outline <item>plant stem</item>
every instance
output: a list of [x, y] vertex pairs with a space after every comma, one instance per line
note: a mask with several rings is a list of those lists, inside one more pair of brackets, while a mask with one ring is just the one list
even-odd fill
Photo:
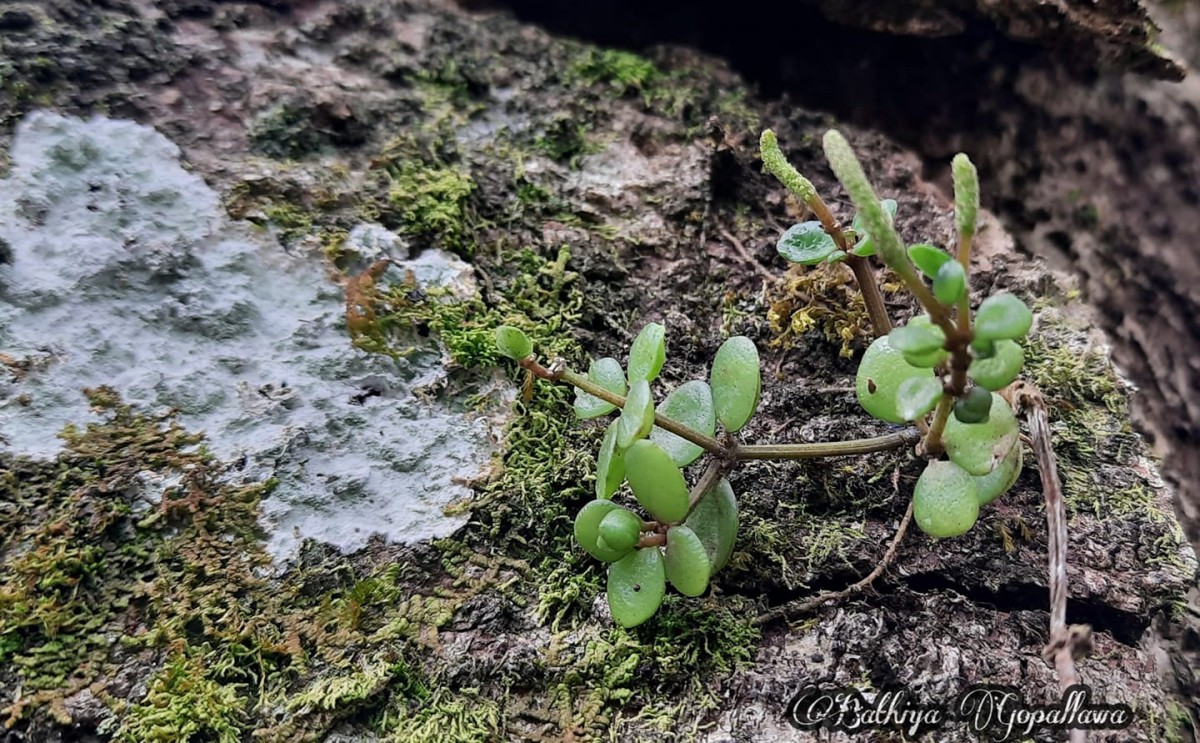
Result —
[[877, 285], [874, 274], [867, 259], [849, 253], [844, 262], [850, 267], [853, 272], [877, 338], [886, 335], [892, 330], [892, 325], [881, 293]]
[[[695, 444], [723, 460], [778, 459], [802, 459], [862, 454], [896, 449], [915, 444], [922, 438], [917, 430], [910, 429], [877, 437], [845, 441], [771, 445], [741, 445], [727, 446], [713, 437], [705, 435], [655, 411], [655, 425]], [[548, 380], [567, 383], [620, 408], [624, 408], [625, 398], [597, 385], [585, 376], [572, 371], [556, 363], [548, 370], [530, 357], [520, 362], [523, 367]]]
[[[971, 335], [970, 300], [969, 281], [967, 286], [964, 290], [963, 295], [959, 300], [957, 309], [958, 315], [958, 334], [969, 342]], [[965, 273], [969, 278], [969, 265], [972, 242], [972, 235], [960, 233], [959, 237], [957, 258]]]
[[[723, 457], [728, 456], [729, 450], [720, 441], [688, 427], [655, 411], [655, 425], [687, 440], [713, 454]], [[563, 381], [576, 387], [585, 392], [623, 409], [626, 399], [598, 385], [585, 376], [564, 368], [550, 373], [546, 378]]]
[[891, 450], [916, 444], [921, 438], [920, 433], [914, 429], [906, 429], [899, 432], [877, 437], [837, 442], [823, 442], [798, 444], [760, 445], [738, 445], [732, 452], [732, 456], [739, 460], [762, 459], [778, 459], [782, 460], [854, 455]]
[[729, 463], [713, 459], [708, 464], [701, 478], [689, 492], [689, 507], [683, 521], [687, 518], [696, 507], [703, 495], [716, 485], [729, 469]]
[[944, 450], [944, 444], [942, 440], [942, 436], [953, 406], [954, 398], [948, 394], [944, 394], [937, 406], [932, 423], [923, 440], [923, 451], [928, 456], [939, 456]]

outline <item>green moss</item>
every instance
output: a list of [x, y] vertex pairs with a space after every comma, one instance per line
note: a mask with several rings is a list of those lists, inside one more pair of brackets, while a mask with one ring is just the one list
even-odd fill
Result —
[[241, 743], [246, 726], [244, 690], [240, 684], [222, 684], [209, 677], [211, 670], [201, 659], [178, 656], [169, 661], [164, 669], [151, 679], [145, 699], [128, 710], [115, 734], [116, 739], [128, 743], [187, 743], [205, 741], [213, 743]]
[[306, 211], [295, 205], [286, 203], [277, 203], [268, 206], [264, 211], [271, 224], [279, 230], [279, 238], [282, 243], [288, 244], [311, 233], [313, 228], [313, 219], [311, 213]]
[[312, 119], [311, 113], [307, 106], [296, 102], [283, 102], [255, 118], [250, 127], [249, 136], [252, 148], [260, 154], [277, 159], [299, 159], [329, 145], [328, 137], [319, 131]]
[[589, 49], [577, 58], [568, 69], [567, 80], [591, 86], [604, 85], [617, 95], [622, 95], [633, 92], [648, 94], [652, 86], [662, 74], [653, 63], [638, 55], [627, 51], [609, 49], [605, 50]]
[[474, 252], [473, 238], [471, 234], [467, 200], [475, 186], [465, 171], [447, 166], [430, 166], [418, 161], [406, 160], [394, 163], [387, 171], [389, 179], [387, 201], [390, 208], [395, 211], [400, 233], [422, 240], [432, 240], [447, 248], [468, 256]]
[[534, 150], [543, 154], [555, 161], [568, 165], [572, 169], [578, 168], [581, 159], [584, 155], [599, 152], [599, 147], [588, 139], [589, 125], [570, 119], [556, 119], [549, 123], [541, 134], [534, 140]]

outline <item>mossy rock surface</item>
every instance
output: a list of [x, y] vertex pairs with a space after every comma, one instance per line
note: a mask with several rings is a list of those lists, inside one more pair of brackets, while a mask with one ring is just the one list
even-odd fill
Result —
[[[680, 719], [755, 739], [799, 739], [776, 718], [749, 712], [783, 707], [794, 684], [806, 681], [907, 685], [931, 700], [954, 697], [965, 676], [1018, 686], [1035, 698], [1057, 686], [1040, 656], [1046, 624], [1045, 526], [1034, 467], [952, 547], [911, 534], [876, 590], [792, 626], [753, 627], [748, 619], [782, 601], [850, 583], [873, 568], [902, 514], [921, 465], [903, 454], [744, 467], [729, 479], [740, 500], [740, 541], [705, 598], [668, 596], [656, 617], [632, 631], [614, 627], [603, 605], [604, 568], [571, 543], [571, 519], [593, 495], [591, 476], [604, 425], [575, 422], [568, 391], [539, 384], [529, 400], [518, 398], [501, 467], [475, 483], [463, 528], [448, 537], [403, 545], [375, 539], [350, 555], [309, 541], [284, 569], [270, 561], [257, 518], [275, 483], [230, 479], [235, 463], [219, 461], [171, 417], [127, 405], [109, 390], [92, 393], [100, 417], [77, 421], [56, 460], [0, 459], [0, 545], [0, 691], [11, 729], [30, 740], [63, 740], [84, 729], [103, 739], [192, 741], [597, 739], [654, 740], [696, 737]], [[757, 133], [768, 125], [823, 194], [839, 194], [814, 143], [829, 123], [823, 115], [760, 101], [721, 63], [678, 48], [616, 53], [560, 39], [501, 15], [473, 15], [441, 3], [159, 3], [171, 22], [152, 23], [126, 2], [75, 19], [49, 3], [62, 46], [90, 33], [115, 57], [134, 46], [153, 73], [100, 65], [93, 85], [67, 85], [45, 102], [68, 114], [103, 109], [154, 126], [182, 148], [186, 162], [221, 194], [230, 216], [253, 223], [328, 270], [333, 293], [378, 258], [349, 235], [364, 223], [377, 224], [416, 252], [438, 247], [472, 262], [479, 297], [425, 296], [399, 279], [381, 278], [370, 297], [375, 320], [356, 314], [346, 354], [387, 354], [400, 327], [438, 338], [454, 367], [489, 372], [501, 361], [488, 343], [497, 324], [518, 324], [545, 356], [562, 355], [579, 369], [603, 355], [624, 358], [632, 331], [653, 320], [667, 326], [666, 385], [705, 378], [713, 353], [730, 333], [754, 339], [765, 369], [760, 409], [743, 433], [752, 442], [872, 436], [890, 430], [858, 409], [849, 385], [868, 337], [840, 266], [789, 270], [773, 253], [779, 225], [790, 219], [784, 195], [756, 160]], [[1137, 739], [1166, 738], [1168, 702], [1149, 645], [1183, 602], [1195, 568], [1147, 450], [1128, 422], [1128, 392], [1090, 331], [1091, 318], [1071, 289], [1021, 260], [997, 222], [984, 220], [976, 292], [1001, 284], [1038, 307], [1038, 323], [1026, 347], [1027, 373], [1048, 396], [1071, 519], [1072, 613], [1097, 631], [1097, 648], [1082, 668], [1089, 683], [1138, 710]], [[881, 195], [899, 199], [897, 226], [910, 244], [949, 235], [953, 214], [909, 152], [878, 136], [849, 130]], [[147, 512], [136, 496], [148, 477], [175, 484], [161, 505]], [[4, 138], [33, 102], [3, 112]], [[779, 278], [765, 292], [756, 261]]]

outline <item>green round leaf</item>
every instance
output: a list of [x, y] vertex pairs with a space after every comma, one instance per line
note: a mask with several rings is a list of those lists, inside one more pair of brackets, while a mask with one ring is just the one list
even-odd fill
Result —
[[928, 464], [915, 485], [913, 499], [913, 511], [914, 519], [923, 532], [937, 538], [943, 538], [961, 535], [973, 526], [979, 515], [978, 487], [975, 480], [964, 469], [951, 462], [933, 461]]
[[982, 302], [976, 314], [975, 323], [975, 338], [983, 340], [1021, 339], [1029, 330], [1032, 323], [1032, 314], [1028, 307], [1015, 295], [1004, 293], [991, 296]]
[[703, 494], [685, 523], [700, 539], [708, 553], [714, 574], [726, 564], [733, 550], [735, 544], [739, 522], [738, 507], [736, 497], [728, 481], [723, 478], [715, 486]]
[[942, 267], [953, 260], [952, 256], [945, 251], [931, 244], [922, 243], [909, 246], [907, 252], [910, 259], [925, 276], [931, 279], [935, 278]]
[[[860, 216], [857, 213], [852, 222], [852, 230], [858, 237], [858, 241], [851, 252], [857, 256], [864, 257], [875, 255], [876, 247], [866, 229]], [[893, 222], [897, 209], [897, 202], [892, 199], [884, 199], [879, 202], [889, 223]]]
[[614, 562], [625, 556], [630, 550], [617, 550], [608, 545], [602, 545], [597, 542], [600, 536], [599, 527], [604, 518], [621, 507], [609, 500], [594, 500], [584, 505], [577, 515], [574, 524], [574, 535], [577, 542], [591, 555], [597, 559], [607, 562]]
[[990, 340], [975, 338], [970, 345], [973, 357], [977, 359], [984, 359], [989, 358], [995, 354], [995, 342]]
[[596, 490], [597, 498], [608, 499], [618, 490], [625, 477], [624, 451], [617, 446], [618, 434], [620, 419], [611, 422], [605, 433], [597, 459]]
[[[910, 365], [922, 368], [934, 368], [946, 361], [950, 355], [944, 348], [940, 347], [933, 351], [921, 353], [902, 352], [903, 357]], [[928, 315], [919, 315], [910, 319], [906, 325], [909, 327], [937, 328]]]
[[495, 333], [495, 343], [500, 354], [517, 361], [523, 360], [532, 354], [532, 342], [524, 332], [515, 326], [503, 325], [496, 328]]
[[938, 301], [947, 306], [951, 306], [958, 302], [965, 292], [967, 285], [967, 275], [961, 264], [955, 260], [947, 262], [941, 266], [932, 282], [932, 290]]
[[899, 351], [891, 347], [888, 336], [876, 339], [867, 349], [859, 366], [856, 378], [856, 390], [859, 402], [868, 413], [881, 420], [892, 423], [906, 423], [898, 408], [898, 394], [900, 386], [908, 379], [919, 377], [934, 378], [934, 372], [928, 368], [921, 368], [910, 365]]
[[713, 361], [710, 377], [715, 413], [727, 431], [736, 432], [745, 426], [757, 408], [761, 389], [761, 379], [758, 353], [753, 341], [744, 336], [733, 336], [726, 340], [717, 351]]
[[654, 615], [665, 596], [666, 583], [664, 559], [658, 547], [636, 549], [609, 568], [606, 592], [611, 613], [615, 622], [622, 627], [630, 628], [641, 624]]
[[813, 265], [824, 261], [837, 247], [832, 237], [826, 232], [819, 221], [810, 221], [791, 226], [777, 241], [777, 251], [786, 261], [805, 265]]
[[1000, 395], [992, 393], [992, 402], [987, 421], [980, 423], [966, 424], [954, 417], [948, 421], [943, 434], [947, 456], [971, 475], [980, 476], [987, 474], [1006, 457], [1014, 446], [1019, 446], [1019, 425], [1008, 404]]
[[[708, 383], [698, 380], [693, 380], [680, 386], [670, 393], [657, 409], [661, 414], [698, 432], [711, 436], [716, 432], [716, 417], [712, 392]], [[658, 427], [654, 427], [649, 436], [649, 440], [661, 446], [680, 469], [692, 463], [703, 453], [703, 449], [694, 443]]]
[[639, 540], [641, 532], [641, 519], [627, 509], [619, 507], [606, 514], [599, 524], [598, 537], [605, 544], [613, 550], [627, 552], [636, 546]]
[[987, 358], [976, 358], [970, 365], [969, 374], [976, 384], [989, 390], [999, 390], [1011, 383], [1019, 374], [1024, 364], [1024, 355], [1021, 346], [1013, 340], [1001, 340], [995, 342], [993, 354]]
[[922, 376], [908, 379], [901, 384], [897, 391], [897, 413], [907, 421], [912, 421], [925, 415], [931, 411], [943, 397], [943, 384], [936, 378]]
[[903, 354], [915, 354], [919, 355], [934, 354], [938, 351], [943, 349], [945, 342], [945, 335], [940, 327], [932, 325], [909, 324], [893, 329], [888, 336], [890, 346]]
[[826, 263], [835, 263], [844, 260], [848, 254], [844, 251], [840, 250], [836, 250], [828, 256], [825, 260]]
[[669, 523], [681, 521], [687, 513], [689, 505], [689, 491], [682, 474], [668, 454], [658, 445], [646, 440], [640, 440], [633, 443], [626, 453], [626, 475], [638, 501], [656, 520]]
[[988, 504], [1010, 489], [1020, 475], [1023, 464], [1023, 447], [1017, 443], [1006, 457], [987, 475], [975, 477], [978, 490], [977, 497], [981, 507]]
[[[589, 368], [588, 377], [592, 382], [617, 395], [622, 396], [626, 395], [626, 380], [620, 364], [615, 358], [607, 357], [594, 361]], [[616, 409], [616, 406], [597, 397], [577, 389], [574, 405], [577, 418], [586, 419], [606, 414]]]
[[681, 593], [687, 596], [699, 596], [707, 589], [712, 571], [709, 555], [699, 537], [688, 526], [675, 526], [668, 529], [665, 559], [665, 573], [668, 581]]
[[618, 420], [618, 429], [617, 446], [622, 449], [627, 449], [634, 441], [645, 438], [649, 433], [653, 426], [655, 412], [648, 382], [643, 379], [638, 379], [631, 384], [624, 408]]
[[992, 395], [987, 389], [979, 386], [974, 386], [964, 395], [955, 401], [953, 411], [956, 419], [965, 424], [976, 424], [986, 422], [989, 418], [992, 402]]
[[665, 360], [665, 327], [658, 323], [649, 323], [643, 327], [632, 343], [630, 350], [628, 368], [628, 378], [631, 385], [637, 380], [641, 379], [650, 382], [657, 378]]

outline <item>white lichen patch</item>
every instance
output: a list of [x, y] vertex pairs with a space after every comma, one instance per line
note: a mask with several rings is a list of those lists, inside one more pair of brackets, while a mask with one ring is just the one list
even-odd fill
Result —
[[[431, 340], [397, 361], [352, 348], [345, 329], [343, 296], [315, 256], [291, 255], [247, 226], [226, 221], [216, 192], [181, 166], [179, 148], [154, 130], [134, 123], [97, 118], [87, 121], [34, 112], [18, 126], [13, 145], [11, 174], [0, 182], [0, 237], [11, 255], [0, 266], [0, 351], [9, 362], [0, 367], [0, 445], [16, 454], [48, 459], [61, 449], [57, 434], [67, 423], [83, 424], [93, 419], [81, 390], [106, 384], [141, 409], [175, 408], [188, 430], [204, 430], [208, 446], [241, 477], [257, 480], [275, 476], [280, 484], [262, 504], [270, 551], [279, 559], [290, 555], [301, 540], [312, 538], [349, 552], [362, 547], [373, 533], [403, 542], [447, 535], [465, 521], [443, 513], [446, 505], [470, 495], [463, 482], [478, 476], [490, 460], [489, 422], [464, 410], [465, 393], [437, 393], [463, 385], [426, 384], [445, 378], [442, 353]], [[466, 266], [440, 255], [421, 256], [396, 266], [423, 281], [458, 281]]]

